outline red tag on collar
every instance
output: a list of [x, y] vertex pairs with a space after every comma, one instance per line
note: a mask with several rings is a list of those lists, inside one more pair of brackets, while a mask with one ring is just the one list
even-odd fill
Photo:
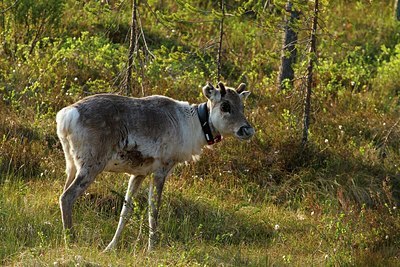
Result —
[[222, 136], [221, 135], [217, 135], [214, 139], [214, 142], [217, 143], [221, 141], [222, 141]]
[[222, 137], [221, 135], [217, 135], [213, 140], [209, 140], [207, 143], [209, 144], [207, 145], [212, 145], [221, 141], [222, 141]]

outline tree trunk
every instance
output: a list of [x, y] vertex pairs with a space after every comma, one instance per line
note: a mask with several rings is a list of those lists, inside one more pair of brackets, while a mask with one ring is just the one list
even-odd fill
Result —
[[223, 15], [220, 21], [220, 31], [218, 51], [217, 66], [217, 81], [219, 81], [221, 76], [222, 57], [222, 43], [224, 31], [223, 25], [224, 23], [225, 13], [224, 0], [220, 0], [220, 5], [221, 11]]
[[131, 26], [130, 39], [130, 43], [128, 57], [128, 63], [126, 81], [125, 87], [126, 95], [131, 95], [133, 91], [132, 84], [132, 71], [134, 60], [134, 53], [137, 48], [138, 40], [138, 32], [137, 11], [137, 5], [136, 0], [132, 0], [132, 13]]
[[395, 0], [395, 17], [397, 21], [400, 21], [400, 0]]
[[315, 0], [314, 10], [314, 14], [311, 33], [310, 42], [310, 46], [309, 53], [310, 57], [307, 69], [306, 93], [304, 105], [304, 116], [303, 137], [302, 142], [304, 146], [308, 141], [309, 128], [310, 122], [311, 100], [312, 89], [313, 73], [313, 67], [316, 60], [316, 35], [318, 19], [318, 0]]
[[281, 63], [279, 71], [278, 82], [278, 89], [281, 90], [291, 88], [293, 87], [294, 74], [293, 65], [296, 62], [297, 54], [296, 44], [298, 39], [296, 28], [296, 23], [300, 16], [300, 12], [293, 9], [293, 4], [291, 0], [288, 0], [286, 7], [286, 11], [290, 14], [286, 18], [285, 23], [285, 27], [283, 41], [283, 45], [281, 53]]

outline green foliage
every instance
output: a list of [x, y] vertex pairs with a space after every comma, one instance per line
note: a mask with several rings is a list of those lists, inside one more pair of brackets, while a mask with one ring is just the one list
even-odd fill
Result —
[[340, 62], [336, 62], [333, 57], [328, 57], [321, 60], [318, 65], [318, 71], [321, 76], [323, 88], [316, 93], [321, 94], [327, 93], [331, 95], [339, 94], [340, 90], [345, 89], [357, 92], [368, 90], [370, 89], [371, 79], [375, 76], [377, 61], [367, 54], [366, 50], [360, 47], [355, 47], [353, 51], [348, 52], [345, 58]]
[[9, 9], [7, 14], [9, 16], [2, 15], [1, 20], [0, 28], [3, 32], [2, 36], [2, 44], [6, 54], [11, 55], [16, 52], [19, 43], [29, 44], [31, 54], [40, 38], [41, 39], [44, 34], [50, 35], [56, 30], [60, 23], [66, 0], [41, 0], [37, 1], [29, 0], [25, 0], [15, 1], [7, 0], [0, 3], [0, 8], [3, 10]]
[[[30, 25], [34, 28], [38, 26], [43, 21], [47, 21], [51, 24], [57, 25], [60, 21], [63, 8], [65, 1], [54, 0], [46, 1], [41, 1], [23, 0], [15, 3], [15, 7], [12, 8], [14, 17], [14, 21], [20, 24]], [[14, 4], [12, 1], [4, 1], [5, 6], [10, 6]]]
[[122, 78], [117, 78], [124, 65], [123, 60], [127, 50], [122, 46], [110, 43], [107, 39], [96, 36], [89, 36], [88, 32], [83, 32], [80, 37], [69, 37], [65, 39], [54, 39], [44, 38], [40, 40], [41, 49], [29, 55], [29, 46], [20, 45], [17, 54], [22, 58], [15, 61], [13, 65], [5, 66], [1, 72], [2, 76], [0, 90], [3, 101], [10, 104], [15, 108], [20, 110], [29, 106], [39, 116], [49, 113], [54, 115], [55, 111], [65, 104], [63, 97], [80, 97], [89, 94], [112, 91], [111, 86], [120, 83]]
[[398, 44], [392, 49], [385, 47], [387, 46], [382, 46], [382, 52], [383, 56], [389, 56], [389, 60], [384, 60], [381, 64], [377, 69], [377, 73], [374, 84], [378, 90], [379, 90], [383, 96], [392, 97], [399, 96], [400, 88], [400, 75], [399, 71], [400, 65], [400, 44]]

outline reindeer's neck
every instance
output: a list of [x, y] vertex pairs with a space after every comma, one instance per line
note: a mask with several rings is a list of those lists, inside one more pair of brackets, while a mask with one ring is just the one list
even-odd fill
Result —
[[221, 136], [214, 127], [210, 118], [209, 114], [210, 114], [207, 101], [197, 106], [197, 112], [204, 136], [208, 145], [212, 145], [217, 142], [221, 141]]
[[198, 105], [191, 105], [187, 107], [186, 117], [187, 121], [184, 137], [184, 145], [190, 152], [190, 159], [194, 160], [198, 160], [203, 148], [208, 145], [204, 134], [198, 114], [197, 109]]

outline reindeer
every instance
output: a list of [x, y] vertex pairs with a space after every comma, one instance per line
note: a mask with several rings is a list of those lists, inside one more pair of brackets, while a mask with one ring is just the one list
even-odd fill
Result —
[[100, 94], [87, 97], [59, 111], [56, 117], [57, 125], [57, 134], [61, 142], [65, 156], [67, 177], [63, 192], [59, 198], [66, 244], [73, 235], [72, 226], [72, 208], [75, 201], [90, 185], [99, 174], [104, 171], [131, 174], [119, 222], [114, 236], [105, 251], [113, 250], [132, 211], [132, 200], [147, 175], [154, 173], [149, 184], [148, 202], [149, 206], [149, 235], [148, 250], [152, 250], [157, 242], [157, 221], [163, 188], [167, 177], [178, 163], [199, 159], [203, 146], [209, 146], [221, 140], [221, 136], [234, 136], [241, 140], [247, 140], [256, 133], [245, 117], [243, 102], [251, 92], [245, 91], [246, 84], [242, 83], [236, 90], [225, 86], [220, 82], [216, 88], [210, 83], [203, 87], [203, 94], [209, 100], [199, 105], [194, 105], [158, 95], [141, 98], [133, 98], [110, 94]]

